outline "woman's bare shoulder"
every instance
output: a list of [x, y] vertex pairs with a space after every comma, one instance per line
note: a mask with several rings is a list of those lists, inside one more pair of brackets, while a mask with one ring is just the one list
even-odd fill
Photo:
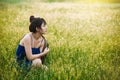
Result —
[[30, 42], [31, 40], [31, 38], [30, 33], [26, 33], [28, 34], [25, 34], [23, 38], [21, 39], [20, 44], [23, 45], [24, 45], [24, 42]]

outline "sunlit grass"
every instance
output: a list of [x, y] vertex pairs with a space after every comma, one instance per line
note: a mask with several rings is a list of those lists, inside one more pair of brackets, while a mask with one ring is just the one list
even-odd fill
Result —
[[[17, 80], [15, 79], [26, 80], [119, 80], [120, 70], [120, 63], [119, 65], [120, 59], [120, 24], [120, 14], [119, 16], [120, 10], [119, 12], [120, 7], [119, 4], [97, 4], [63, 3], [41, 3], [35, 2], [31, 3], [22, 2], [24, 3], [10, 4], [0, 3], [1, 6], [2, 4], [2, 8], [0, 8], [0, 27], [1, 31], [0, 38], [0, 73], [0, 79], [3, 80]], [[30, 15], [38, 16], [42, 17], [46, 19], [48, 28], [48, 33], [44, 36], [47, 38], [50, 45], [50, 52], [46, 60], [46, 64], [49, 68], [49, 70], [46, 74], [43, 70], [39, 69], [35, 70], [31, 70], [27, 75], [23, 75], [27, 72], [20, 70], [20, 72], [16, 69], [16, 65], [14, 62], [16, 48], [20, 39], [21, 39], [23, 35], [30, 31], [28, 30], [29, 24], [29, 19]]]
[[76, 2], [80, 3], [78, 2], [83, 3], [93, 3], [91, 4], [96, 3], [120, 3], [120, 1], [118, 0], [0, 0], [0, 2], [10, 3], [14, 3], [25, 2], [36, 2], [34, 1], [39, 2], [50, 2], [48, 3], [57, 2]]

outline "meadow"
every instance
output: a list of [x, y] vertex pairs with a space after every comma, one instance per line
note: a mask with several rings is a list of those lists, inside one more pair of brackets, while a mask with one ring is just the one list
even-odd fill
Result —
[[[106, 4], [86, 4], [82, 3], [62, 2], [57, 2], [53, 3], [45, 2], [41, 2], [37, 1], [37, 2], [33, 1], [31, 2], [26, 1], [22, 2], [13, 2], [15, 3], [0, 2], [0, 80], [119, 80], [120, 78], [120, 4], [114, 4], [110, 3]], [[46, 60], [46, 64], [49, 68], [48, 72], [43, 71], [45, 70], [39, 69], [35, 69], [28, 72], [23, 71], [21, 70], [17, 70], [16, 66], [15, 57], [16, 49], [20, 39], [24, 36], [23, 35], [29, 32], [29, 18], [32, 14], [33, 15], [37, 17], [43, 17], [47, 22], [48, 32], [44, 35], [48, 41], [49, 42], [50, 52], [47, 56]]]

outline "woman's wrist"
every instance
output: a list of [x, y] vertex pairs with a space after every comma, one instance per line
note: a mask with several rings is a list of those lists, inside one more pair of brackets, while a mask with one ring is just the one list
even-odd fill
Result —
[[43, 52], [42, 51], [41, 56], [43, 56], [47, 53]]

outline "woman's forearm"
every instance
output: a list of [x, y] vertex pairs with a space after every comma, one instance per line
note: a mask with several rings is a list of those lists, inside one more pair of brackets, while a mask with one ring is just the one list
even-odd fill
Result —
[[47, 54], [48, 53], [43, 52], [41, 54], [40, 52], [40, 57], [41, 57]]
[[35, 54], [28, 57], [28, 60], [33, 60], [37, 58], [41, 58], [43, 56], [47, 54], [44, 52], [43, 52], [39, 54]]

